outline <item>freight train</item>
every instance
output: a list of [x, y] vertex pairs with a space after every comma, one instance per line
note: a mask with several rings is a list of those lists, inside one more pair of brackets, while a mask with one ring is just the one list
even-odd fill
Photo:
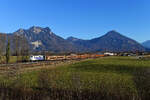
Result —
[[30, 56], [30, 61], [50, 61], [63, 60], [74, 60], [83, 59], [94, 58], [105, 57], [106, 55], [92, 54], [81, 54], [83, 55], [71, 54], [73, 55], [69, 55], [57, 56], [50, 56], [38, 55], [34, 55]]

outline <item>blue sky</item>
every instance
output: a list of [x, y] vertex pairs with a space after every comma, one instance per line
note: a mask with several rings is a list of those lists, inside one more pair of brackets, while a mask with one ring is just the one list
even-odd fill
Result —
[[138, 41], [138, 42], [142, 42], [146, 40], [150, 40], [150, 0], [0, 0], [0, 32], [7, 32], [7, 33], [16, 31], [17, 29], [22, 28], [26, 29], [32, 26], [50, 27], [54, 33], [65, 38], [71, 36], [78, 37], [76, 38], [90, 39], [96, 37], [102, 36], [103, 35], [107, 32], [111, 30], [115, 30], [121, 33], [122, 34], [132, 38]]

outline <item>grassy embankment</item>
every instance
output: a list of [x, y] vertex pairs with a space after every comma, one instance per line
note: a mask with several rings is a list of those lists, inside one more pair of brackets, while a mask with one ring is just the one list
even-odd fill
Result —
[[[7, 77], [7, 75], [1, 77], [1, 82], [3, 85], [1, 86], [9, 87], [9, 88], [13, 86], [13, 88], [22, 89], [19, 91], [26, 91], [30, 93], [32, 90], [33, 94], [35, 93], [45, 93], [47, 97], [51, 94], [49, 98], [65, 100], [66, 99], [71, 99], [69, 100], [75, 99], [84, 100], [82, 99], [91, 100], [97, 100], [101, 99], [106, 100], [145, 100], [150, 98], [150, 61], [148, 60], [143, 60], [135, 59], [127, 57], [108, 57], [104, 58], [103, 58], [91, 60], [87, 60], [76, 63], [75, 64], [59, 66], [55, 68], [43, 68], [40, 70], [30, 72], [26, 72], [13, 78]], [[44, 92], [39, 92], [42, 91]]]

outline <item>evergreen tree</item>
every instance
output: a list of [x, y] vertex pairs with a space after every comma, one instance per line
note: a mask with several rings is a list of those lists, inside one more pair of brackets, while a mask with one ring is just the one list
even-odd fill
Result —
[[6, 63], [9, 63], [10, 59], [10, 42], [9, 39], [6, 47]]

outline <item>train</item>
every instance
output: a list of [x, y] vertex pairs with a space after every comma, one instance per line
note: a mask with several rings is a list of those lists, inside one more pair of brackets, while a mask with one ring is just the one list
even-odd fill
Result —
[[95, 58], [104, 57], [107, 55], [93, 54], [79, 54], [81, 55], [77, 54], [70, 54], [72, 55], [68, 55], [56, 56], [52, 56], [38, 55], [32, 55], [29, 57], [30, 61], [50, 61], [63, 60], [73, 60], [84, 59]]
[[29, 57], [30, 61], [41, 61], [45, 60], [45, 56], [41, 55], [32, 55]]

